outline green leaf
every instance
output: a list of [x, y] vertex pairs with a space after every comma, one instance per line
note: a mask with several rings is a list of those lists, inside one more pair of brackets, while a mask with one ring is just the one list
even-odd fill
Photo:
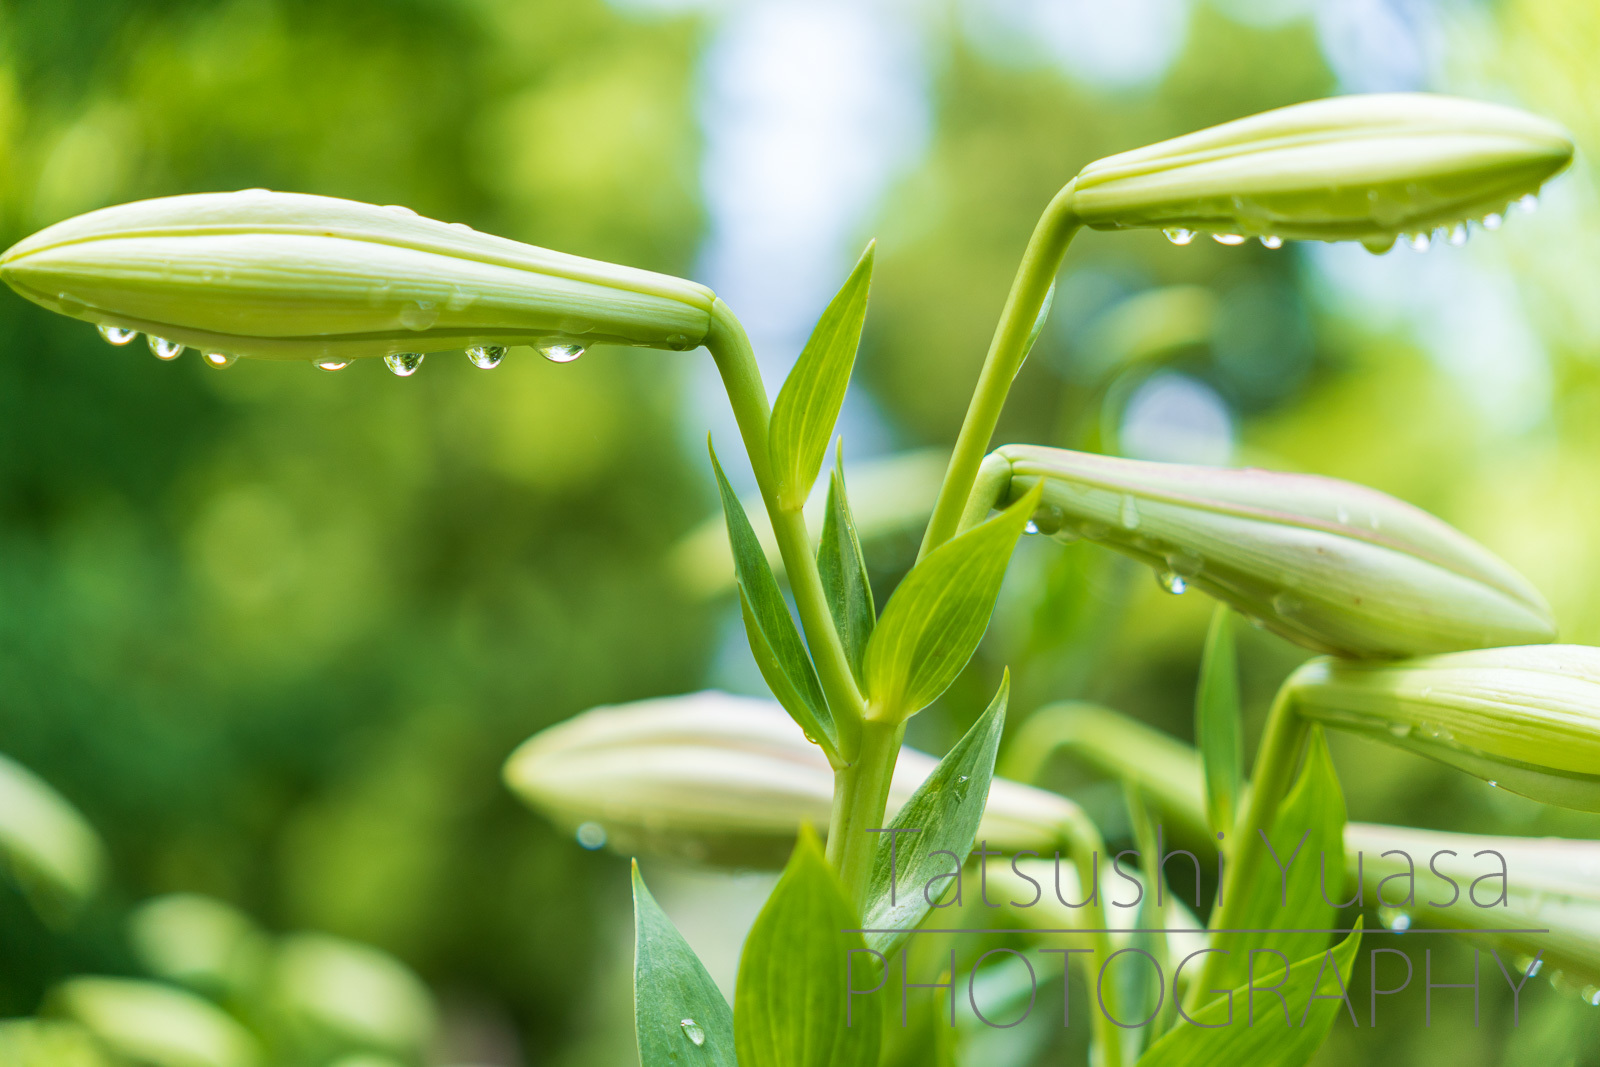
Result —
[[[1273, 957], [1257, 957], [1262, 966], [1255, 979], [1255, 1019], [1249, 1026], [1250, 993], [1243, 983], [1229, 997], [1221, 998], [1191, 1014], [1198, 1026], [1182, 1020], [1138, 1060], [1138, 1067], [1213, 1067], [1217, 1064], [1249, 1065], [1253, 1067], [1300, 1067], [1314, 1056], [1344, 1005], [1338, 998], [1349, 989], [1350, 976], [1362, 936], [1360, 919], [1355, 930], [1334, 948], [1298, 959], [1285, 974], [1281, 964], [1268, 971], [1264, 964]], [[1291, 1026], [1283, 1025], [1284, 1009], [1275, 995], [1262, 991], [1281, 983]]]
[[1231, 834], [1242, 783], [1242, 752], [1238, 673], [1231, 612], [1226, 604], [1217, 604], [1206, 639], [1196, 697], [1196, 737], [1204, 768], [1207, 816], [1211, 828], [1218, 833]]
[[847, 499], [841, 448], [830, 481], [826, 512], [817, 558], [820, 577], [833, 619], [857, 683], [864, 679], [863, 667], [866, 647], [876, 623], [876, 612], [860, 542]]
[[7, 868], [41, 916], [55, 924], [64, 923], [97, 890], [105, 869], [104, 849], [98, 836], [82, 815], [49, 784], [21, 765], [0, 754], [0, 868]]
[[986, 629], [1015, 543], [1039, 503], [1042, 480], [1007, 510], [938, 547], [915, 566], [893, 594], [867, 646], [865, 668], [871, 715], [887, 719], [904, 719], [932, 702], [954, 681], [973, 654]]
[[1019, 373], [1044, 329], [1051, 311], [1057, 288], [1056, 282], [1053, 280], [1042, 301], [1031, 328], [1015, 373]]
[[[1333, 925], [1338, 910], [1330, 903], [1343, 901], [1345, 801], [1320, 727], [1312, 729], [1301, 772], [1275, 816], [1269, 838], [1277, 859], [1264, 854], [1257, 878], [1241, 889], [1249, 895], [1237, 916], [1236, 929], [1288, 931], [1325, 930]], [[1327, 933], [1220, 933], [1213, 934], [1213, 947], [1231, 950], [1216, 973], [1219, 987], [1235, 986], [1245, 979], [1249, 949], [1275, 949], [1292, 961], [1323, 951], [1327, 942]], [[1283, 874], [1280, 865], [1288, 867], [1286, 901]], [[1328, 878], [1323, 886], [1323, 864]]]
[[735, 1036], [739, 1067], [877, 1067], [884, 1007], [874, 998], [847, 995], [847, 967], [853, 969], [855, 989], [874, 990], [884, 976], [856, 929], [861, 925], [809, 824], [804, 826], [788, 865], [746, 939], [740, 963], [735, 1000]]
[[651, 895], [635, 863], [631, 866], [635, 919], [635, 957], [634, 980], [635, 1026], [641, 1067], [688, 1067], [705, 1064], [714, 1067], [737, 1067], [733, 1017], [728, 1004], [688, 944]]
[[970, 853], [985, 809], [999, 743], [1003, 731], [1009, 692], [1008, 672], [990, 705], [913, 794], [888, 827], [889, 831], [918, 830], [915, 834], [884, 833], [876, 851], [868, 889], [866, 921], [868, 947], [889, 954], [907, 935], [882, 931], [914, 928], [931, 907], [923, 890], [931, 878], [951, 872], [950, 857], [935, 855], [941, 851], [953, 853], [965, 860]]
[[874, 244], [870, 242], [857, 264], [822, 315], [774, 403], [769, 434], [769, 457], [778, 485], [779, 506], [792, 510], [802, 508], [821, 467], [827, 446], [843, 402], [860, 339], [874, 259]]
[[[1136, 782], [1125, 778], [1123, 791], [1138, 852], [1144, 890], [1135, 913], [1135, 931], [1129, 938], [1128, 947], [1146, 952], [1160, 962], [1164, 972], [1170, 972], [1169, 944], [1165, 930], [1176, 925], [1170, 890], [1165, 884], [1159, 857], [1161, 844], [1157, 829]], [[1123, 1030], [1124, 1058], [1132, 1062], [1145, 1047], [1160, 1037], [1171, 1025], [1175, 1012], [1173, 997], [1162, 986], [1162, 981], [1152, 968], [1136, 964], [1123, 967], [1118, 974], [1120, 980], [1115, 1015], [1124, 1019], [1152, 1019], [1146, 1026]]]
[[813, 665], [747, 515], [718, 462], [713, 448], [710, 453], [719, 489], [744, 612], [744, 619], [753, 653], [774, 694], [809, 737], [835, 755], [837, 735]]

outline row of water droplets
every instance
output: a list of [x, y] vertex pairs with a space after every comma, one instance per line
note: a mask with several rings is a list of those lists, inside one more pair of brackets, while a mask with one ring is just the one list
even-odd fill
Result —
[[[1069, 522], [1061, 508], [1047, 504], [1040, 508], [1025, 525], [1024, 532], [1031, 535], [1045, 535], [1063, 543], [1071, 543], [1083, 538], [1095, 541], [1104, 539], [1110, 532], [1108, 526], [1092, 520], [1074, 524]], [[1182, 595], [1187, 591], [1190, 581], [1202, 571], [1204, 562], [1200, 556], [1187, 550], [1158, 551], [1165, 565], [1155, 570], [1156, 583], [1171, 595]], [[1118, 507], [1118, 524], [1126, 531], [1139, 529], [1141, 517], [1136, 497], [1124, 493]]]
[[[1600, 985], [1590, 984], [1578, 987], [1560, 969], [1553, 969], [1548, 976], [1548, 983], [1559, 992], [1574, 992], [1588, 1006], [1600, 1007]], [[1380, 907], [1379, 918], [1387, 929], [1394, 933], [1402, 934], [1411, 930], [1414, 924], [1413, 915], [1402, 908]], [[1514, 965], [1525, 978], [1539, 977], [1544, 968], [1544, 958], [1523, 955], [1514, 960]]]
[[[1439, 227], [1431, 231], [1402, 234], [1405, 243], [1415, 251], [1426, 252], [1433, 244], [1442, 242], [1458, 247], [1465, 245], [1469, 236], [1468, 221], [1476, 221], [1484, 230], [1493, 231], [1499, 229], [1505, 221], [1505, 213], [1491, 211], [1480, 220], [1465, 220], [1448, 227]], [[1181, 246], [1189, 245], [1197, 235], [1196, 231], [1180, 227], [1164, 228], [1163, 233], [1171, 243]], [[1243, 235], [1228, 233], [1211, 233], [1212, 240], [1227, 246], [1243, 245], [1248, 238]], [[1529, 193], [1513, 201], [1513, 205], [1529, 214], [1537, 210], [1538, 200], [1536, 194]], [[1261, 235], [1257, 240], [1268, 249], [1280, 249], [1284, 242], [1282, 238], [1275, 235]], [[1387, 243], [1378, 242], [1368, 245], [1369, 250], [1379, 254], [1387, 251], [1393, 244], [1392, 240]]]
[[[498, 366], [508, 349], [504, 346], [475, 346], [466, 349], [466, 355], [474, 367], [487, 370]], [[585, 353], [585, 345], [563, 342], [537, 346], [539, 352], [550, 362], [567, 363], [574, 361]], [[400, 353], [384, 356], [384, 363], [392, 373], [402, 377], [410, 376], [420, 367], [426, 356], [422, 353]], [[157, 358], [166, 361], [176, 360], [186, 349], [183, 344], [150, 334], [147, 338], [150, 349]], [[98, 332], [109, 343], [119, 346], [129, 345], [140, 336], [137, 330], [99, 324]], [[220, 368], [231, 366], [238, 359], [236, 355], [217, 352], [206, 352], [201, 356], [207, 365]], [[350, 365], [351, 360], [322, 359], [314, 361], [314, 367], [329, 372], [339, 371]]]

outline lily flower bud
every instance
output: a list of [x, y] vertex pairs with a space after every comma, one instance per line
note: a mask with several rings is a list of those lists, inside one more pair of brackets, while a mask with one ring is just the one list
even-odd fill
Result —
[[1045, 488], [1034, 528], [1064, 539], [1090, 538], [1153, 566], [1163, 587], [1176, 594], [1193, 585], [1235, 607], [1266, 628], [1313, 650], [1351, 657], [1395, 657], [1552, 640], [1556, 629], [1547, 603], [1527, 581], [1489, 551], [1437, 518], [1374, 489], [1319, 476], [1138, 461], [1036, 446], [1007, 445], [995, 453], [1011, 464], [1011, 499], [1043, 480]]
[[[624, 855], [666, 855], [717, 866], [777, 869], [785, 863], [800, 825], [828, 826], [835, 776], [825, 757], [777, 702], [710, 691], [592, 709], [534, 735], [513, 753], [503, 770], [508, 785], [524, 800], [591, 849], [607, 846]], [[994, 848], [1047, 850], [1056, 846], [1068, 821], [1078, 813], [1071, 802], [1050, 792], [995, 778], [978, 836]], [[896, 765], [886, 816], [887, 823], [937, 765], [932, 756], [904, 747]]]
[[1377, 738], [1462, 769], [1505, 789], [1538, 800], [1580, 810], [1600, 811], [1600, 649], [1572, 644], [1486, 649], [1386, 663], [1314, 660], [1301, 667], [1284, 685], [1296, 711], [1308, 719]]
[[1176, 243], [1187, 243], [1196, 231], [1212, 233], [1228, 244], [1254, 235], [1273, 248], [1284, 239], [1361, 241], [1375, 250], [1385, 249], [1402, 233], [1420, 235], [1422, 248], [1436, 227], [1464, 227], [1465, 221], [1482, 218], [1487, 229], [1496, 226], [1510, 202], [1536, 194], [1542, 184], [1569, 164], [1574, 149], [1570, 136], [1556, 124], [1509, 107], [1433, 94], [1400, 93], [1340, 96], [1277, 109], [1099, 160], [1085, 168], [1076, 179], [1072, 207], [1084, 223], [1099, 229], [1162, 227]]
[[573, 358], [586, 345], [600, 342], [687, 350], [696, 347], [709, 331], [714, 293], [690, 281], [555, 252], [417, 216], [409, 210], [318, 196], [249, 190], [147, 200], [99, 210], [54, 225], [16, 244], [0, 257], [0, 275], [17, 293], [52, 310], [95, 323], [118, 344], [142, 330], [176, 355], [186, 345], [214, 354], [220, 366], [237, 356], [314, 361], [332, 367], [362, 356], [410, 356], [439, 350], [536, 345], [557, 361]]

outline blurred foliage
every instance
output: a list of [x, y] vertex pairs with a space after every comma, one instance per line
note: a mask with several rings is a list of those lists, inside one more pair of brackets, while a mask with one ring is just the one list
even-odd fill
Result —
[[[439, 1062], [613, 1064], [630, 1043], [617, 963], [627, 927], [627, 877], [620, 861], [583, 851], [518, 807], [499, 783], [500, 761], [532, 731], [589, 706], [699, 688], [736, 612], [683, 590], [668, 563], [670, 548], [714, 506], [699, 449], [682, 450], [680, 361], [613, 348], [558, 369], [517, 350], [490, 377], [438, 355], [411, 381], [363, 364], [336, 376], [257, 362], [223, 372], [107, 347], [87, 328], [0, 293], [0, 750], [62, 791], [106, 840], [109, 887], [69, 925], [47, 923], [13, 882], [0, 879], [0, 1017], [64, 1009], [59, 984], [77, 974], [166, 980], [223, 1003], [260, 1035], [295, 1031], [251, 1008], [310, 987], [335, 946], [394, 953], [437, 994]], [[590, 0], [0, 0], [0, 246], [70, 214], [142, 196], [263, 186], [383, 202], [564, 250], [689, 275], [703, 231], [696, 70], [717, 14], [667, 15]], [[1551, 365], [1552, 401], [1531, 426], [1497, 424], [1410, 330], [1336, 294], [1306, 249], [1172, 247], [1155, 234], [1082, 234], [1068, 256], [1051, 321], [1017, 383], [1000, 438], [1117, 449], [1124, 404], [1156, 372], [1178, 372], [1213, 389], [1239, 422], [1237, 459], [1363, 480], [1440, 513], [1509, 558], [1551, 597], [1567, 640], [1600, 641], [1600, 559], [1591, 551], [1600, 442], [1600, 324], [1592, 310], [1600, 199], [1582, 161], [1561, 204], [1457, 252], [1511, 287]], [[1041, 61], [998, 62], [937, 16], [924, 19], [934, 118], [931, 144], [873, 219], [880, 256], [859, 376], [905, 446], [949, 446], [1027, 234], [1048, 196], [1088, 160], [1231, 117], [1339, 90], [1310, 19], [1249, 27], [1195, 2], [1183, 51], [1157, 85], [1120, 94], [1090, 88]], [[1026, 540], [980, 658], [935, 709], [912, 723], [916, 743], [942, 751], [976, 715], [1010, 663], [1015, 721], [1052, 698], [1093, 698], [1187, 738], [1207, 603], [1168, 596], [1125, 559]], [[1505, 0], [1460, 6], [1439, 88], [1515, 99], [1569, 124], [1586, 159], [1600, 158], [1600, 10], [1588, 0]], [[1438, 997], [1433, 1030], [1420, 1027], [1420, 997], [1398, 1003], [1379, 1031], [1338, 1026], [1320, 1062], [1595, 1063], [1593, 1010], [1541, 986], [1511, 1030], [1509, 998], [1486, 994], [1484, 1027], [1473, 1031], [1465, 997]], [[1342, 738], [1334, 747], [1353, 818], [1492, 832], [1600, 836], [1594, 818], [1544, 809], [1401, 753]], [[96, 1047], [70, 1022], [0, 1022], [0, 1050], [24, 1063], [99, 1063]], [[1239, 635], [1248, 723], [1301, 653], [1249, 629]], [[1057, 766], [1051, 779], [1096, 811], [1114, 840], [1131, 836], [1117, 791]], [[346, 1032], [313, 1055], [387, 1064], [395, 1046], [348, 1036], [374, 1020], [318, 1001]], [[916, 549], [911, 535], [868, 547], [880, 604]], [[1436, 963], [1461, 975], [1471, 952], [1436, 945]], [[1043, 1034], [1041, 1063], [1080, 1048]]]

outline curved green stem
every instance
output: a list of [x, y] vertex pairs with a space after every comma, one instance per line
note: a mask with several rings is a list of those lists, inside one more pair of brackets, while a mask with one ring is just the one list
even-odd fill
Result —
[[753, 471], [775, 533], [806, 638], [839, 736], [839, 750], [846, 760], [853, 760], [860, 740], [860, 725], [864, 715], [864, 704], [830, 612], [801, 512], [781, 508], [770, 466], [768, 447], [770, 404], [749, 339], [733, 312], [719, 299], [714, 303], [711, 329], [704, 342], [716, 362], [737, 421]]
[[[1256, 879], [1260, 876], [1265, 850], [1261, 831], [1269, 830], [1279, 807], [1290, 786], [1310, 725], [1294, 709], [1285, 689], [1280, 689], [1271, 709], [1256, 760], [1243, 817], [1236, 823], [1234, 842], [1223, 883], [1222, 900], [1213, 911], [1209, 927], [1214, 930], [1235, 929]], [[1220, 965], [1216, 954], [1205, 955], [1199, 974], [1187, 992], [1185, 1008], [1191, 1012], [1201, 1006], [1200, 999], [1210, 988]]]
[[1027, 344], [1041, 308], [1071, 240], [1081, 224], [1072, 207], [1073, 186], [1071, 182], [1053, 198], [1035, 227], [1011, 288], [953, 452], [941, 490], [919, 552], [919, 559], [956, 535], [983, 457], [986, 453], [1010, 387], [1027, 353]]
[[860, 747], [855, 760], [835, 771], [833, 806], [827, 844], [828, 857], [838, 873], [849, 898], [858, 909], [864, 908], [878, 837], [867, 830], [882, 828], [893, 774], [905, 730], [904, 723], [869, 721], [863, 725]]

